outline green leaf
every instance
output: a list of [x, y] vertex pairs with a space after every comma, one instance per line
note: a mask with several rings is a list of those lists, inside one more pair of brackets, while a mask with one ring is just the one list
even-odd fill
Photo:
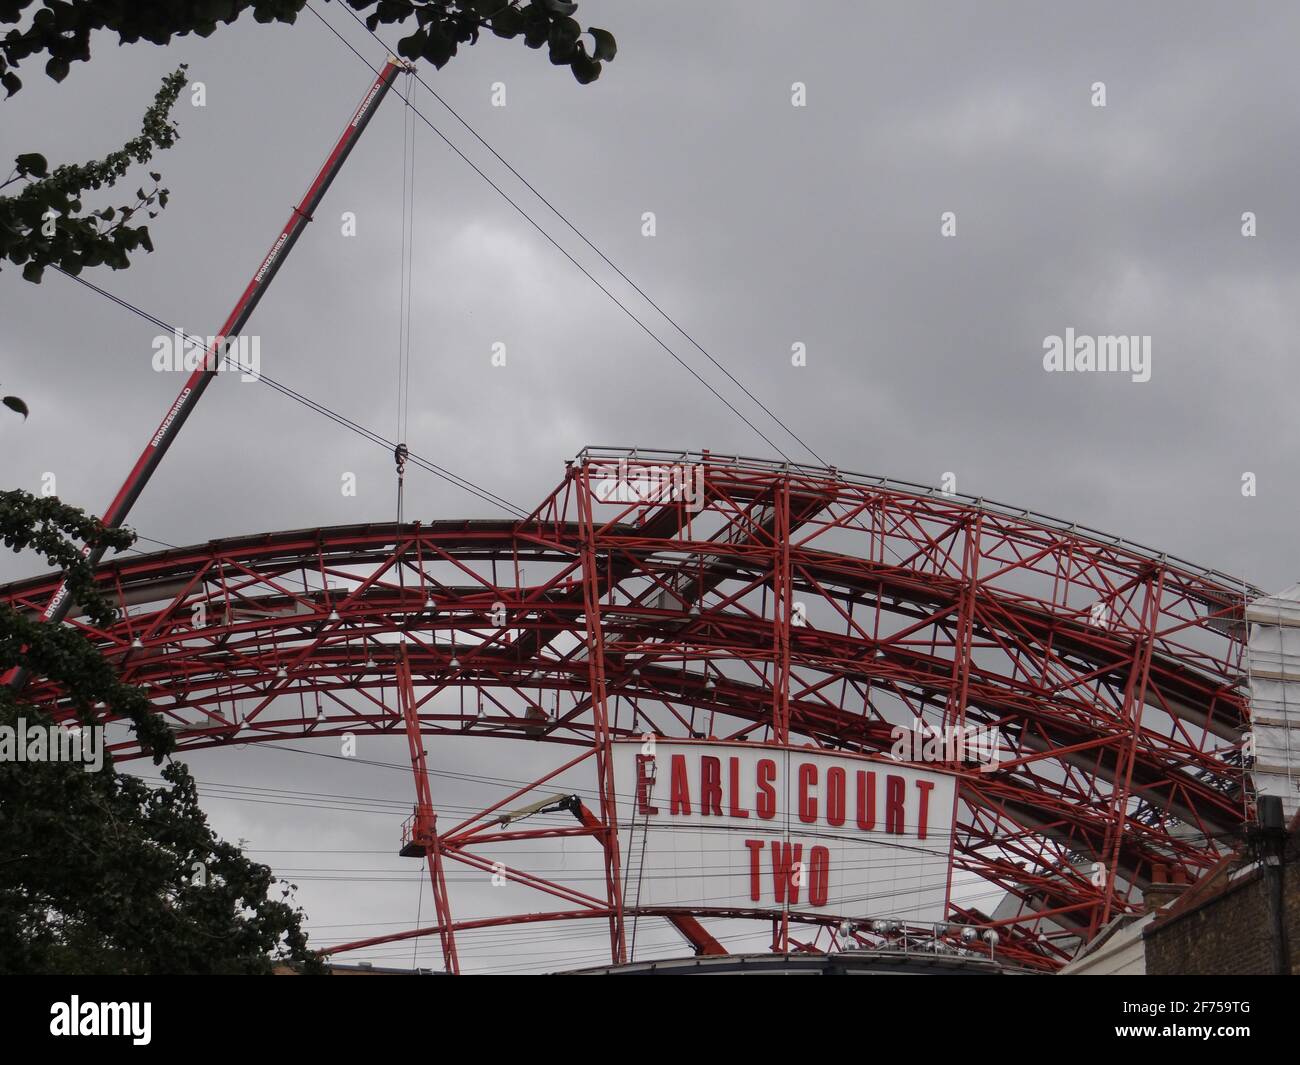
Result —
[[45, 157], [38, 153], [26, 153], [16, 157], [15, 164], [21, 174], [29, 174], [38, 178], [48, 177], [48, 163]]
[[430, 24], [426, 30], [427, 40], [421, 53], [440, 70], [454, 56], [457, 47], [455, 39], [443, 31], [441, 27], [435, 24]]
[[50, 59], [46, 65], [46, 74], [56, 81], [60, 81], [64, 80], [69, 72], [70, 64], [66, 59], [56, 57]]
[[508, 39], [517, 36], [523, 27], [524, 17], [517, 8], [508, 7], [491, 17], [491, 28], [497, 36]]
[[25, 420], [29, 414], [28, 408], [24, 401], [20, 398], [15, 396], [5, 396], [2, 401], [4, 405], [11, 410], [20, 413]]
[[550, 28], [549, 35], [551, 40], [565, 39], [573, 41], [577, 41], [581, 34], [581, 26], [574, 19], [566, 17], [556, 18]]
[[549, 57], [552, 64], [557, 65], [565, 65], [577, 61], [581, 54], [576, 42], [561, 36], [557, 37], [553, 31], [549, 43]]
[[398, 43], [397, 49], [399, 56], [414, 61], [420, 57], [425, 47], [428, 38], [425, 30], [420, 30], [401, 39]]
[[617, 44], [613, 34], [605, 30], [591, 27], [588, 31], [594, 39], [595, 43], [592, 53], [592, 58], [599, 61], [609, 61], [615, 58], [617, 50]]
[[601, 72], [601, 63], [585, 55], [580, 55], [571, 62], [571, 68], [576, 79], [581, 84], [588, 84], [597, 80]]

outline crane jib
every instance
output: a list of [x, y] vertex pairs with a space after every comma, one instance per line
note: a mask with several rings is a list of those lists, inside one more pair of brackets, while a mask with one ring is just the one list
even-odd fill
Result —
[[[390, 56], [305, 194], [247, 286], [220, 333], [216, 347], [237, 336], [288, 255], [311, 216], [397, 75], [412, 69], [409, 63]], [[216, 372], [214, 360], [210, 358], [189, 377], [101, 519], [108, 529], [120, 526]], [[72, 605], [65, 578], [47, 604], [40, 617], [47, 622], [61, 621]], [[27, 670], [15, 667], [3, 680], [10, 688], [19, 688], [26, 682]], [[94, 566], [104, 554], [104, 548], [83, 548], [82, 555]]]

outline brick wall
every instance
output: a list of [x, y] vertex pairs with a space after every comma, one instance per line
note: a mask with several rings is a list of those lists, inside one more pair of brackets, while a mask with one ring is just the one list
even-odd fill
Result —
[[[1146, 971], [1150, 975], [1267, 975], [1273, 972], [1267, 881], [1258, 869], [1227, 885], [1223, 891], [1182, 912], [1157, 919], [1145, 932]], [[1300, 864], [1292, 861], [1283, 866], [1283, 920], [1287, 931], [1288, 971], [1300, 976]]]

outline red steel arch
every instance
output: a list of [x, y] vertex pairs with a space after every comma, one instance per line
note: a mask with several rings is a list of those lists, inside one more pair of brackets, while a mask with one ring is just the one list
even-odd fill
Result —
[[[1030, 965], [1057, 967], [1114, 914], [1136, 910], [1151, 884], [1194, 881], [1214, 863], [1248, 816], [1252, 797], [1240, 747], [1250, 716], [1244, 681], [1244, 601], [1261, 593], [1226, 576], [1112, 537], [1021, 510], [912, 485], [820, 468], [704, 453], [589, 448], [567, 464], [563, 482], [525, 519], [358, 525], [261, 534], [111, 561], [98, 568], [100, 586], [122, 609], [111, 631], [80, 625], [131, 682], [145, 687], [185, 749], [404, 729], [394, 679], [405, 657], [420, 732], [572, 745], [563, 765], [592, 764], [594, 810], [570, 828], [513, 832], [493, 815], [530, 797], [527, 787], [442, 834], [440, 856], [490, 870], [476, 847], [547, 835], [591, 835], [606, 853], [606, 891], [596, 895], [512, 868], [511, 876], [565, 901], [555, 912], [441, 924], [403, 936], [542, 919], [593, 918], [609, 922], [612, 959], [625, 958], [619, 848], [609, 744], [620, 737], [720, 738], [878, 754], [889, 751], [897, 724], [982, 725], [996, 730], [1001, 760], [993, 773], [957, 762], [959, 805], [951, 868], [1006, 891], [1015, 905], [998, 916], [954, 898], [939, 937], [960, 950], [963, 926], [999, 928], [1001, 954]], [[1, 592], [11, 604], [39, 611], [58, 582], [49, 576], [10, 585]], [[792, 949], [818, 949], [840, 918], [792, 912], [786, 918], [812, 931]], [[910, 934], [906, 927], [865, 922], [850, 930], [857, 943], [878, 943]], [[56, 687], [35, 677], [27, 696], [64, 718], [70, 712]], [[478, 693], [470, 710], [438, 697], [467, 686]], [[643, 912], [672, 918], [690, 937], [693, 913]], [[724, 916], [780, 918], [769, 911], [728, 911]], [[311, 693], [322, 710], [307, 716], [300, 696]], [[122, 732], [116, 757], [139, 753]]]

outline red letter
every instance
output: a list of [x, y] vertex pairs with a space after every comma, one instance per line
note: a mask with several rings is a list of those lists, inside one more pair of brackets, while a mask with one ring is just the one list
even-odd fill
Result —
[[816, 820], [817, 812], [817, 802], [815, 797], [809, 796], [808, 788], [817, 783], [817, 769], [814, 763], [802, 763], [799, 768], [798, 774], [799, 788], [799, 819], [805, 823], [811, 823]]
[[722, 797], [720, 766], [719, 758], [712, 756], [702, 756], [700, 761], [701, 783], [701, 814], [706, 816], [710, 814], [722, 815], [721, 801]]
[[800, 863], [803, 844], [793, 844], [793, 850], [789, 842], [779, 842], [774, 840], [771, 844], [772, 850], [775, 887], [775, 901], [779, 904], [785, 903], [788, 888], [790, 905], [798, 904], [799, 886], [794, 880], [795, 869]]
[[835, 827], [842, 826], [845, 821], [845, 806], [846, 778], [845, 771], [839, 767], [833, 767], [828, 771], [827, 784], [827, 801], [826, 816], [828, 824]]
[[916, 784], [920, 793], [918, 818], [918, 839], [926, 839], [929, 793], [934, 786], [933, 782], [918, 780]]
[[636, 757], [637, 777], [636, 789], [637, 799], [637, 814], [642, 815], [653, 815], [659, 812], [657, 807], [650, 805], [650, 790], [654, 775], [649, 770], [655, 765], [655, 757], [638, 753]]
[[808, 873], [809, 901], [811, 905], [819, 907], [826, 905], [828, 897], [830, 855], [827, 847], [818, 845], [811, 848]]
[[760, 902], [761, 896], [760, 871], [760, 857], [764, 844], [762, 840], [744, 840], [745, 845], [750, 851], [751, 900]]
[[885, 832], [895, 834], [905, 834], [905, 815], [904, 810], [905, 788], [905, 780], [901, 776], [890, 774], [886, 780], [886, 817]]
[[670, 790], [670, 813], [676, 815], [680, 813], [688, 815], [692, 812], [684, 754], [673, 754], [672, 759], [671, 781]]
[[738, 757], [730, 757], [729, 762], [729, 812], [732, 817], [739, 818], [749, 818], [749, 812], [739, 806], [738, 802], [740, 786], [739, 774], [740, 768]]
[[858, 771], [856, 775], [857, 785], [857, 826], [861, 831], [873, 831], [876, 823], [875, 806], [875, 785], [876, 775], [874, 771]]
[[771, 819], [775, 816], [776, 808], [776, 795], [775, 790], [771, 783], [776, 777], [776, 763], [770, 759], [760, 759], [757, 763], [757, 778], [758, 792], [756, 798], [756, 803], [758, 816], [763, 819]]

